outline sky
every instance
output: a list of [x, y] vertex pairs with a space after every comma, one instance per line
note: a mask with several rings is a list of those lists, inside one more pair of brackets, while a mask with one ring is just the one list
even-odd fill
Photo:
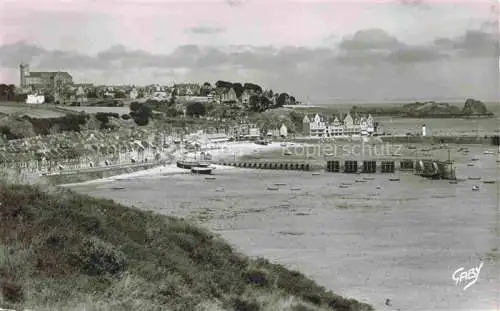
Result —
[[19, 84], [19, 62], [29, 63], [32, 71], [68, 71], [77, 83], [146, 85], [188, 82], [213, 82], [220, 80], [258, 83], [264, 88], [293, 95], [299, 100], [325, 103], [348, 102], [372, 102], [426, 100], [464, 100], [469, 97], [486, 101], [499, 100], [499, 49], [498, 2], [491, 0], [387, 0], [302, 1], [278, 0], [200, 0], [194, 1], [142, 0], [0, 0], [0, 83]]

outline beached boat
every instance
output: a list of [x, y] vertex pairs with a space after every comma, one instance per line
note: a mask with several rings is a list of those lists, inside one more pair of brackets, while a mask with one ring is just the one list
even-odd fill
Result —
[[280, 146], [283, 147], [287, 147], [287, 143], [281, 143]]
[[451, 180], [450, 179], [449, 184], [458, 184], [458, 180]]
[[479, 156], [475, 156], [470, 160], [473, 161], [479, 161], [480, 157], [479, 159]]
[[195, 161], [177, 161], [177, 167], [185, 169], [191, 169], [191, 168], [199, 165], [199, 162]]
[[368, 181], [369, 180], [373, 180], [376, 178], [374, 177], [363, 177], [363, 179]]
[[492, 151], [486, 150], [488, 151], [484, 151], [483, 154], [488, 155], [492, 155], [496, 154]]
[[279, 186], [273, 185], [269, 185], [267, 188], [267, 190], [272, 190], [274, 191], [279, 190]]
[[312, 173], [313, 176], [318, 176], [322, 174], [319, 173]]
[[340, 183], [339, 188], [348, 188], [349, 186], [350, 185], [341, 184]]
[[393, 178], [389, 178], [389, 181], [400, 181], [400, 178], [396, 177], [391, 177]]
[[191, 167], [191, 173], [196, 174], [203, 174], [208, 175], [212, 173], [213, 168], [209, 167], [203, 167], [193, 166], [195, 167]]
[[483, 183], [486, 184], [494, 184], [497, 182], [494, 180], [484, 180]]
[[217, 178], [215, 177], [205, 177], [205, 180], [214, 180]]
[[290, 190], [294, 191], [298, 191], [302, 189], [298, 187], [293, 187], [291, 188], [290, 189]]
[[481, 180], [481, 177], [468, 177], [468, 180]]
[[376, 189], [381, 189], [381, 186], [378, 186], [377, 184]]
[[287, 149], [284, 153], [284, 155], [288, 155], [286, 156], [291, 155], [293, 154], [289, 151]]
[[363, 179], [356, 179], [355, 182], [358, 183], [364, 183], [368, 181], [364, 179]]
[[258, 140], [254, 142], [257, 144], [260, 145], [268, 145], [268, 142], [264, 140]]
[[475, 165], [475, 164], [471, 162], [466, 165], [470, 167], [471, 167]]
[[472, 188], [473, 191], [479, 191], [480, 189], [478, 185], [474, 185]]

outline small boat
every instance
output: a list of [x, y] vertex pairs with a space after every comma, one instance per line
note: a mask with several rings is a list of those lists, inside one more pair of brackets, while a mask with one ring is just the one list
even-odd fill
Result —
[[484, 180], [483, 183], [486, 184], [494, 184], [497, 182], [494, 180]]
[[279, 187], [275, 185], [271, 185], [267, 187], [267, 190], [272, 190], [274, 191], [279, 190]]
[[377, 184], [376, 189], [381, 189], [381, 186], [378, 186]]
[[196, 174], [203, 174], [208, 175], [212, 173], [212, 168], [210, 167], [200, 167], [196, 166], [191, 168], [191, 173]]
[[224, 188], [218, 188], [214, 190], [217, 192], [224, 192]]
[[205, 180], [214, 180], [217, 178], [215, 177], [205, 177]]
[[284, 186], [287, 184], [283, 183], [274, 183], [275, 186]]
[[339, 188], [347, 188], [350, 186], [345, 184], [341, 184], [340, 183]]
[[291, 155], [293, 154], [289, 151], [287, 149], [284, 153], [284, 155], [288, 155], [286, 156]]
[[349, 186], [353, 184], [352, 183], [344, 182], [342, 182], [341, 185]]
[[470, 167], [474, 166], [474, 163], [471, 162], [466, 165]]
[[479, 161], [480, 157], [479, 159], [479, 156], [476, 156], [472, 158], [471, 161]]
[[474, 185], [472, 188], [473, 191], [479, 191], [479, 189], [480, 189], [478, 185]]
[[290, 189], [290, 190], [294, 191], [298, 191], [302, 189], [298, 187], [293, 187], [291, 188]]
[[355, 182], [358, 183], [363, 183], [367, 182], [367, 180], [361, 179], [356, 179]]
[[257, 144], [260, 145], [268, 145], [268, 142], [264, 140], [258, 140], [254, 142]]
[[488, 155], [492, 155], [496, 154], [492, 151], [486, 150], [488, 151], [484, 151], [483, 154]]
[[185, 169], [191, 169], [191, 168], [199, 165], [199, 163], [195, 161], [177, 161], [177, 167]]
[[409, 147], [407, 148], [412, 150], [417, 148], [415, 147], [417, 146], [412, 145], [408, 146]]
[[281, 143], [280, 146], [283, 147], [287, 147], [287, 143]]
[[393, 178], [389, 178], [389, 181], [400, 181], [400, 178], [396, 177], [391, 177]]
[[373, 180], [376, 178], [372, 177], [363, 177], [363, 179], [368, 181], [369, 180]]
[[197, 165], [197, 167], [205, 167], [203, 168], [209, 167], [210, 164], [205, 162], [199, 162]]
[[110, 189], [117, 190], [122, 190], [126, 188], [124, 187], [113, 187]]
[[313, 176], [318, 176], [322, 174], [319, 173], [312, 173]]
[[397, 157], [401, 157], [401, 154], [397, 153], [393, 153], [392, 156]]
[[469, 180], [481, 180], [481, 177], [468, 177]]
[[458, 184], [458, 180], [451, 180], [450, 179], [449, 184]]

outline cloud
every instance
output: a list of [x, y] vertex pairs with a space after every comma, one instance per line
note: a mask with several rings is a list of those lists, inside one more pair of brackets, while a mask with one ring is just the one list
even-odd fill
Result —
[[422, 9], [430, 9], [430, 4], [423, 0], [400, 0], [400, 3], [405, 6], [410, 7]]
[[438, 48], [449, 51], [458, 55], [468, 57], [496, 57], [500, 56], [499, 47], [499, 35], [492, 32], [481, 30], [468, 30], [464, 35], [453, 38], [438, 38], [433, 42]]
[[247, 0], [226, 0], [226, 3], [230, 6], [234, 7], [238, 7], [243, 5], [247, 2], [249, 1]]
[[[479, 30], [471, 30], [458, 37], [437, 39], [426, 44], [410, 45], [380, 29], [366, 29], [345, 37], [335, 46], [312, 48], [305, 47], [239, 46], [209, 47], [194, 45], [182, 45], [170, 53], [152, 53], [144, 50], [132, 49], [122, 45], [116, 45], [93, 55], [85, 55], [77, 52], [50, 50], [25, 42], [0, 46], [0, 67], [9, 69], [13, 81], [17, 81], [19, 62], [28, 62], [34, 70], [64, 70], [74, 74], [75, 81], [92, 80], [96, 83], [132, 83], [139, 84], [160, 83], [168, 81], [198, 80], [209, 81], [224, 80], [259, 83], [266, 87], [289, 92], [301, 96], [332, 96], [342, 98], [356, 97], [387, 98], [394, 96], [416, 96], [421, 93], [430, 96], [454, 92], [468, 96], [476, 94], [496, 94], [497, 85], [489, 87], [495, 80], [496, 69], [492, 64], [497, 39], [490, 33]], [[477, 83], [486, 76], [491, 75], [491, 82]]]
[[380, 29], [367, 29], [356, 32], [352, 37], [344, 37], [339, 45], [339, 59], [343, 64], [358, 65], [375, 65], [379, 63], [385, 63], [402, 64], [424, 62], [435, 61], [447, 57], [446, 53], [433, 49], [433, 46], [423, 46], [409, 45], [402, 42], [393, 36]]
[[203, 34], [201, 35], [208, 34], [215, 34], [222, 33], [226, 31], [226, 29], [221, 27], [220, 27], [200, 26], [196, 26], [198, 27], [194, 27], [186, 29], [187, 32], [195, 34]]
[[396, 38], [391, 36], [381, 29], [368, 29], [364, 30], [357, 31], [352, 37], [344, 37], [338, 46], [342, 50], [348, 51], [389, 50], [393, 50], [405, 45]]

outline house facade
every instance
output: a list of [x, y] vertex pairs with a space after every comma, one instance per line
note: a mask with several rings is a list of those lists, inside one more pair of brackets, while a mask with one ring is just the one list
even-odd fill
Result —
[[371, 136], [376, 132], [374, 118], [371, 116], [354, 119], [349, 113], [341, 122], [337, 116], [332, 122], [328, 122], [317, 113], [312, 119], [307, 116], [304, 117], [303, 122], [303, 132], [304, 136], [319, 137], [367, 136]]

